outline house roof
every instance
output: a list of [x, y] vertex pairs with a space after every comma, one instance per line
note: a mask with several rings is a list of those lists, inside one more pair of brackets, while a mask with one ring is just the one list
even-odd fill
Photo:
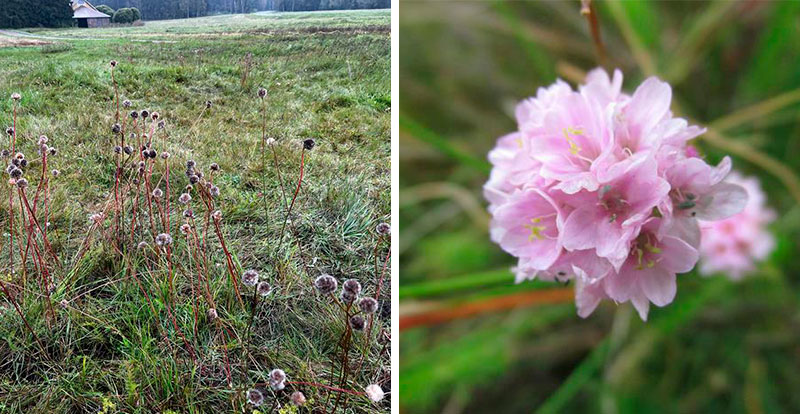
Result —
[[73, 18], [109, 18], [112, 17], [95, 9], [89, 2], [80, 0], [73, 1], [73, 9], [74, 11]]

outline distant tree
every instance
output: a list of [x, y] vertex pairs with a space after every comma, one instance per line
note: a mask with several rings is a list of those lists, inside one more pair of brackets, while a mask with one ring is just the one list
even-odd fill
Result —
[[129, 9], [132, 11], [134, 19], [133, 20], [133, 21], [137, 21], [142, 19], [142, 17], [141, 13], [138, 8], [133, 7]]
[[132, 23], [135, 21], [136, 15], [133, 10], [134, 9], [128, 8], [121, 8], [114, 13], [113, 18], [113, 23], [121, 23], [125, 24], [128, 23]]
[[114, 16], [115, 11], [114, 9], [106, 5], [102, 4], [102, 5], [95, 6], [97, 10], [110, 16]]

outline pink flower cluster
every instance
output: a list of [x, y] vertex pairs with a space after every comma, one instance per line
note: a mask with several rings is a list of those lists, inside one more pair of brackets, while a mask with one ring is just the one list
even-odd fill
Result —
[[701, 259], [699, 269], [702, 274], [711, 274], [724, 271], [731, 279], [738, 280], [755, 269], [755, 262], [765, 259], [774, 249], [775, 242], [773, 237], [766, 227], [771, 222], [775, 219], [775, 212], [766, 206], [766, 197], [761, 188], [759, 181], [753, 177], [743, 177], [734, 171], [727, 177], [726, 182], [737, 184], [745, 188], [748, 194], [748, 201], [743, 211], [726, 219], [712, 222], [700, 221], [702, 240], [700, 247], [700, 253]]
[[601, 69], [594, 69], [577, 91], [561, 80], [546, 88], [539, 88], [536, 97], [521, 102], [516, 109], [518, 131], [500, 138], [488, 157], [494, 168], [483, 190], [492, 216], [490, 227], [492, 240], [519, 259], [515, 271], [518, 282], [534, 278], [563, 282], [574, 279], [578, 314], [583, 318], [592, 313], [601, 300], [608, 298], [618, 302], [631, 302], [646, 321], [650, 302], [660, 307], [669, 304], [676, 294], [676, 274], [690, 271], [697, 262], [701, 233], [697, 220], [720, 220], [740, 212], [746, 203], [747, 195], [743, 187], [723, 181], [732, 166], [728, 157], [715, 167], [690, 154], [687, 141], [703, 133], [705, 129], [688, 125], [686, 120], [671, 116], [671, 86], [654, 77], [646, 79], [631, 96], [621, 92], [622, 73], [617, 69], [611, 78]]

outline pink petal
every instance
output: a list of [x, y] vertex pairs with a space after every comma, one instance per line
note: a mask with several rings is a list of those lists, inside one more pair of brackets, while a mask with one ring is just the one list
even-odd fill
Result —
[[662, 307], [672, 302], [675, 296], [677, 287], [675, 274], [668, 271], [659, 266], [651, 268], [646, 268], [639, 271], [639, 284], [645, 296], [653, 303], [658, 306]]

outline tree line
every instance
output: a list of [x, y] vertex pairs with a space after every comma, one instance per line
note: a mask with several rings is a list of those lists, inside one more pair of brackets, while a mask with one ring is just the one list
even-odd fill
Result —
[[0, 0], [0, 28], [49, 27], [55, 27], [70, 26], [73, 22], [72, 15], [73, 15], [69, 0], [36, 0], [33, 5], [31, 0]]
[[[105, 5], [117, 12], [124, 8], [137, 10], [125, 11], [116, 20], [120, 23], [127, 23], [131, 19], [155, 20], [197, 17], [215, 14], [244, 13], [269, 10], [282, 11], [298, 11], [389, 8], [392, 0], [94, 0], [92, 4], [113, 17], [115, 15], [100, 6]], [[69, 0], [0, 0], [0, 28], [51, 27], [70, 26], [74, 24]]]
[[391, 0], [101, 0], [96, 0], [95, 5], [102, 3], [116, 10], [122, 8], [137, 8], [141, 13], [142, 19], [147, 20], [173, 19], [180, 18], [197, 17], [215, 14], [240, 13], [246, 13], [269, 10], [282, 11], [302, 11], [325, 10], [356, 9], [389, 8]]

